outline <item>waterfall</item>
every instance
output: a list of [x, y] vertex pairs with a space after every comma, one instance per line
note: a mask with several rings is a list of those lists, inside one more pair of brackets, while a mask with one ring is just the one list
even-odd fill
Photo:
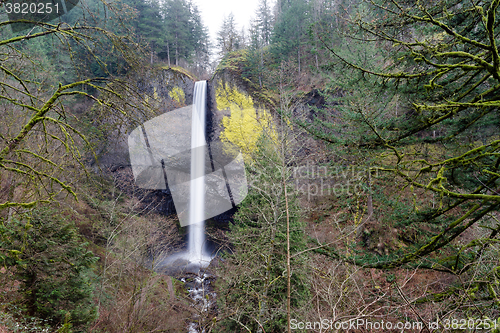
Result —
[[207, 85], [206, 81], [199, 81], [195, 83], [193, 98], [193, 105], [191, 125], [191, 176], [189, 206], [189, 228], [188, 249], [189, 261], [202, 264], [202, 262], [208, 260], [204, 254], [205, 234], [204, 230], [205, 204], [205, 149], [195, 149], [206, 145], [205, 133], [206, 127], [206, 95]]
[[182, 107], [165, 113], [147, 121], [133, 130], [128, 137], [129, 151], [133, 174], [137, 185], [141, 188], [167, 191], [171, 196], [181, 227], [188, 227], [187, 250], [179, 253], [162, 255], [156, 267], [164, 272], [197, 272], [202, 268], [206, 268], [214, 256], [208, 249], [205, 234], [205, 220], [219, 215], [232, 209], [245, 198], [247, 186], [242, 154], [229, 154], [224, 151], [228, 143], [216, 139], [208, 144], [206, 134], [208, 81], [195, 82], [193, 93], [193, 105]]

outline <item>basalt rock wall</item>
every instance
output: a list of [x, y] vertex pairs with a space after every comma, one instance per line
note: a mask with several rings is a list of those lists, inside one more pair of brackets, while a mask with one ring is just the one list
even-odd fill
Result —
[[[130, 89], [121, 93], [125, 94], [125, 102], [120, 100], [116, 102], [122, 110], [117, 110], [111, 114], [96, 120], [95, 125], [101, 129], [103, 138], [97, 150], [98, 160], [98, 165], [101, 169], [114, 171], [119, 168], [130, 167], [130, 162], [128, 144], [128, 134], [143, 123], [167, 112], [192, 104], [194, 83], [197, 79], [182, 68], [175, 68], [157, 67], [147, 69], [129, 76], [128, 81], [132, 82]], [[126, 116], [120, 111], [125, 110]]]

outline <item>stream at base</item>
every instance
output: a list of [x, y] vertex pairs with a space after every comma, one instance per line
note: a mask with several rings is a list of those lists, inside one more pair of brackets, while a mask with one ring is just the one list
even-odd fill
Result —
[[212, 276], [206, 273], [201, 273], [192, 277], [191, 281], [187, 281], [186, 278], [181, 278], [180, 280], [185, 283], [188, 293], [193, 301], [192, 305], [197, 313], [195, 314], [194, 318], [195, 322], [190, 323], [188, 327], [188, 333], [205, 333], [205, 329], [199, 330], [199, 320], [215, 307], [216, 298], [216, 294], [213, 290], [211, 283], [214, 279]]

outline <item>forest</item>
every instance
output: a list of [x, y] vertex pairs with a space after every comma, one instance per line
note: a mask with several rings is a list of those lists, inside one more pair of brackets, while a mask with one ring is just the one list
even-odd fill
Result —
[[[216, 40], [211, 41], [198, 6], [190, 0], [80, 0], [63, 15], [50, 18], [8, 16], [10, 5], [28, 0], [9, 0], [0, 2], [0, 332], [374, 332], [500, 332], [500, 54], [498, 45], [500, 0], [350, 0], [260, 0], [249, 26], [244, 26], [229, 13], [220, 24]], [[190, 227], [182, 226], [172, 200], [172, 184], [160, 189], [142, 188], [136, 184], [129, 154], [130, 133], [138, 128], [150, 150], [145, 123], [193, 104], [194, 81], [207, 80], [208, 136], [242, 153], [247, 183], [244, 200], [228, 211], [206, 221], [207, 248], [212, 252], [210, 265], [197, 274], [164, 264], [164, 259], [185, 249]], [[172, 129], [191, 125], [171, 123]]]

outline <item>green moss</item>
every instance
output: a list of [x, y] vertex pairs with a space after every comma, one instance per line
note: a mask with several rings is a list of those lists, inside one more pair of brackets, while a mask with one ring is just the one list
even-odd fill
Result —
[[240, 71], [244, 64], [248, 61], [247, 57], [248, 51], [244, 49], [238, 50], [227, 54], [220, 62], [214, 74], [214, 76], [222, 72], [227, 69], [234, 71], [240, 72]]
[[166, 66], [162, 66], [161, 69], [168, 70], [172, 71], [172, 72], [181, 74], [186, 76], [193, 81], [198, 81], [198, 78], [194, 75], [185, 69], [179, 66], [169, 66], [171, 67]]

